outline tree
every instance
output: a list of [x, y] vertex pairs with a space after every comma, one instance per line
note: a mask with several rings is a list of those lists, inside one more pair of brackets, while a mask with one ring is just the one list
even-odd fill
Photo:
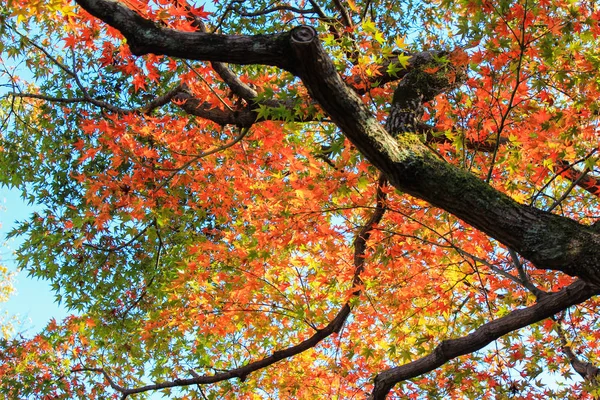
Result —
[[[11, 88], [3, 101], [1, 182], [21, 189], [26, 198], [44, 208], [12, 232], [26, 237], [17, 260], [31, 275], [51, 281], [58, 299], [78, 313], [64, 321], [54, 322], [34, 338], [18, 337], [2, 343], [1, 390], [9, 399], [32, 395], [50, 398], [122, 398], [161, 390], [174, 398], [478, 398], [577, 398], [597, 395], [600, 270], [598, 120], [600, 11], [594, 2], [528, 1], [376, 1], [224, 2], [206, 6], [186, 0], [51, 0], [44, 2], [9, 0], [2, 10], [3, 57]], [[21, 61], [32, 71], [24, 82], [10, 66]], [[553, 383], [543, 371], [563, 375], [566, 383]], [[582, 379], [570, 380], [574, 370]]]

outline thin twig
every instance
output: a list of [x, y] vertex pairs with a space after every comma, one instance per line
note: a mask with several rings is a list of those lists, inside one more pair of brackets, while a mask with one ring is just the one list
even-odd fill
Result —
[[200, 73], [198, 73], [192, 65], [187, 61], [183, 59], [180, 60], [201, 80], [218, 99], [228, 110], [233, 112], [234, 111], [211, 86]]

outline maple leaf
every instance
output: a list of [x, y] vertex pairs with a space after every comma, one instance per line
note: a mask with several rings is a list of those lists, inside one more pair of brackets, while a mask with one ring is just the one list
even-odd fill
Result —
[[407, 68], [409, 64], [409, 60], [411, 59], [411, 56], [407, 54], [398, 54], [397, 57], [399, 63], [402, 67], [403, 68]]
[[[597, 200], [600, 195], [597, 127], [599, 14], [592, 2], [416, 2], [408, 8], [404, 2], [335, 2], [322, 8], [301, 2], [189, 2], [185, 0], [53, 0], [45, 1], [13, 0], [0, 7], [0, 73], [8, 83], [1, 97], [0, 183], [26, 195], [38, 211], [13, 229], [23, 243], [14, 256], [19, 268], [48, 283], [59, 300], [79, 316], [54, 321], [34, 337], [0, 341], [0, 398], [111, 398], [175, 387], [179, 397], [242, 398], [452, 398], [505, 398], [508, 390], [523, 398], [591, 397], [593, 379], [565, 390], [547, 384], [539, 371], [547, 366], [563, 374], [598, 359], [598, 258]], [[5, 299], [10, 279], [0, 265], [0, 301]], [[538, 383], [526, 386], [515, 377]]]
[[136, 91], [136, 92], [141, 89], [145, 89], [146, 87], [146, 77], [140, 74], [136, 74], [133, 78], [132, 82], [134, 86], [134, 91]]

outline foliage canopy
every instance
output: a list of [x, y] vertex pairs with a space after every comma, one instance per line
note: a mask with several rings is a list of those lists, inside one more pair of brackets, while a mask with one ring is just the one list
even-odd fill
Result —
[[0, 45], [4, 90], [1, 102], [0, 183], [17, 188], [42, 210], [13, 230], [26, 240], [17, 254], [19, 265], [32, 276], [50, 281], [58, 299], [76, 313], [63, 321], [54, 321], [39, 335], [1, 341], [0, 393], [8, 398], [141, 398], [159, 390], [173, 398], [457, 398], [583, 398], [598, 394], [600, 259], [600, 165], [598, 161], [600, 98], [600, 7], [595, 2], [508, 0], [225, 1], [208, 4], [192, 0], [9, 0], [0, 7]]

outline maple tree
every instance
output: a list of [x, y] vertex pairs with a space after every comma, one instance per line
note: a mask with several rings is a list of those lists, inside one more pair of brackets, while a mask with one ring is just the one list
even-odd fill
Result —
[[462, 0], [389, 1], [200, 2], [181, 0], [10, 0], [0, 8], [3, 71], [9, 92], [2, 99], [0, 179], [42, 209], [12, 231], [25, 239], [16, 257], [23, 270], [52, 284], [58, 299], [77, 313], [63, 321], [53, 321], [35, 337], [16, 336], [1, 342], [0, 393], [9, 398], [127, 398], [159, 391], [173, 398], [533, 398], [590, 398], [598, 394], [600, 261], [600, 168], [598, 157], [600, 7], [595, 2]]

